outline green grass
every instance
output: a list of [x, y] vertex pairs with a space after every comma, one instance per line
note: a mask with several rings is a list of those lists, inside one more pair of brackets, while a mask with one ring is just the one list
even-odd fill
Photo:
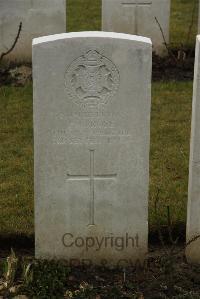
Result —
[[[192, 86], [191, 82], [177, 82], [161, 83], [153, 83], [152, 115], [151, 128], [151, 144], [150, 167], [151, 180], [150, 181], [150, 222], [151, 226], [155, 224], [154, 202], [158, 187], [161, 191], [159, 196], [160, 200], [159, 208], [163, 223], [166, 219], [166, 206], [170, 204], [173, 223], [185, 222], [186, 218], [187, 185], [188, 173], [188, 159], [191, 109]], [[34, 232], [33, 221], [33, 155], [32, 114], [32, 86], [30, 85], [22, 88], [6, 87], [0, 88], [0, 115], [2, 115], [0, 122], [1, 133], [0, 138], [1, 145], [0, 150], [0, 179], [1, 183], [0, 204], [1, 215], [0, 222], [0, 233], [21, 233], [30, 234]]]
[[150, 210], [149, 219], [151, 224], [155, 225], [155, 214], [154, 203], [159, 189], [159, 209], [162, 222], [166, 224], [167, 206], [170, 206], [173, 224], [185, 223], [186, 219], [187, 190], [188, 182], [188, 167], [189, 163], [188, 159], [189, 153], [189, 147], [191, 115], [192, 82], [170, 82], [166, 83], [153, 83], [153, 92], [151, 128], [151, 142], [150, 165]]
[[[181, 44], [188, 47], [194, 46], [196, 34], [197, 34], [198, 5], [198, 0], [171, 0], [171, 11], [170, 34], [170, 41], [173, 47], [180, 47]], [[101, 30], [101, 0], [67, 0], [67, 31], [82, 31], [97, 30]], [[196, 5], [195, 10], [193, 22], [193, 26], [191, 28], [191, 33], [188, 38], [189, 29], [192, 24], [192, 17], [194, 5]]]
[[[197, 33], [198, 15], [198, 0], [171, 0], [171, 12], [170, 33], [170, 39], [172, 46], [179, 47], [182, 43], [184, 47], [185, 46], [190, 47], [194, 46], [195, 41]], [[193, 18], [192, 17], [193, 13], [193, 9], [194, 11], [194, 18]], [[192, 20], [193, 19], [193, 24], [192, 25]], [[190, 29], [191, 26], [191, 31]]]
[[101, 0], [67, 0], [67, 31], [86, 31], [97, 30], [101, 30]]
[[32, 122], [32, 85], [21, 88], [16, 88], [12, 87], [0, 88], [0, 145], [0, 209], [1, 213], [0, 222], [0, 233], [23, 233], [28, 234], [33, 231], [33, 145]]

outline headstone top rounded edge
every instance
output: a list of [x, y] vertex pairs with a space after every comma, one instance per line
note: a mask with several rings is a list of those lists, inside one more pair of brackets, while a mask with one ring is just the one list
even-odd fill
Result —
[[34, 46], [39, 44], [51, 42], [60, 40], [76, 38], [91, 38], [89, 37], [98, 38], [109, 38], [125, 40], [129, 40], [136, 41], [152, 45], [151, 39], [146, 37], [128, 34], [112, 32], [96, 31], [85, 31], [81, 32], [74, 32], [57, 34], [45, 36], [33, 39], [32, 45]]

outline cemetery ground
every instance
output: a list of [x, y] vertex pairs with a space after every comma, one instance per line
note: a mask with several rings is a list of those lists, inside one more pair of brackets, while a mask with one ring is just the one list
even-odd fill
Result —
[[[33, 257], [34, 253], [33, 167], [33, 134], [32, 111], [32, 82], [28, 79], [26, 83], [13, 79], [0, 87], [0, 126], [1, 130], [0, 139], [0, 169], [1, 185], [0, 206], [1, 210], [0, 229], [0, 298], [10, 298], [20, 294], [25, 294], [30, 298], [65, 298], [87, 298], [106, 299], [119, 298], [200, 298], [200, 267], [187, 264], [184, 255], [185, 230], [188, 176], [188, 165], [192, 94], [192, 83], [195, 35], [196, 29], [194, 25], [188, 35], [188, 24], [191, 24], [191, 14], [194, 2], [186, 0], [172, 0], [171, 46], [177, 59], [179, 49], [182, 58], [185, 51], [191, 58], [184, 60], [180, 59], [176, 64], [171, 57], [162, 61], [154, 57], [154, 79], [152, 91], [151, 136], [150, 167], [150, 185], [149, 206], [150, 254], [147, 262], [143, 265], [134, 265], [133, 269], [114, 269], [110, 270], [103, 267], [67, 267], [65, 262], [36, 262]], [[90, 5], [90, 0], [69, 0], [68, 7], [69, 18], [68, 23], [69, 31], [100, 30], [100, 1], [92, 0], [94, 5]], [[173, 241], [179, 236], [179, 242], [175, 247]], [[14, 247], [15, 253], [10, 254], [10, 247]], [[164, 240], [166, 245], [162, 244], [162, 236]]]
[[[69, 290], [76, 291], [73, 298], [95, 298], [95, 294], [101, 296], [96, 298], [139, 298], [140, 291], [147, 298], [162, 298], [160, 294], [180, 295], [186, 292], [182, 286], [186, 286], [187, 292], [194, 291], [192, 283], [196, 281], [196, 291], [200, 293], [198, 285], [198, 269], [187, 265], [183, 260], [182, 251], [178, 256], [169, 253], [168, 258], [154, 248], [158, 246], [159, 241], [156, 235], [158, 214], [162, 229], [167, 227], [167, 206], [170, 207], [172, 227], [174, 231], [173, 237], [178, 236], [184, 239], [186, 212], [187, 190], [188, 160], [192, 93], [192, 81], [184, 82], [154, 82], [152, 93], [152, 110], [150, 172], [150, 205], [149, 214], [152, 250], [151, 266], [142, 270], [127, 272], [127, 279], [123, 282], [124, 274], [122, 270], [114, 271], [112, 277], [109, 270], [81, 268], [71, 267], [71, 271], [65, 273], [67, 268], [61, 263], [58, 267], [53, 264], [32, 265], [31, 271], [27, 274], [28, 278], [23, 278], [24, 292], [32, 295], [37, 294], [36, 298], [63, 298], [61, 297], [47, 297], [53, 294]], [[1, 196], [1, 216], [0, 220], [1, 234], [1, 255], [4, 259], [9, 253], [10, 247], [14, 246], [17, 254], [20, 258], [19, 265], [27, 269], [33, 255], [33, 164], [32, 102], [32, 84], [30, 83], [22, 87], [4, 86], [0, 89], [1, 108], [0, 112], [3, 131], [1, 135], [1, 173], [2, 177]], [[46, 291], [46, 285], [50, 285], [58, 274], [58, 285], [53, 285], [52, 290]], [[154, 205], [159, 189], [159, 200], [158, 204], [159, 212], [155, 213]], [[17, 285], [21, 283], [23, 271], [19, 269], [17, 275]], [[41, 282], [30, 282], [32, 274], [32, 270]], [[178, 280], [175, 288], [169, 285], [174, 279]], [[85, 284], [79, 288], [82, 281], [90, 285]], [[47, 272], [41, 273], [43, 266]], [[55, 276], [55, 266], [58, 270]]]

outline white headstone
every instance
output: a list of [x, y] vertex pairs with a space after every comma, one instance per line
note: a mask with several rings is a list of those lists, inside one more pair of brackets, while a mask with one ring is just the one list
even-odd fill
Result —
[[151, 89], [151, 62], [152, 48], [150, 39], [124, 34], [93, 32], [64, 34], [35, 39], [33, 43], [34, 114], [34, 137], [35, 145], [34, 149], [35, 165], [35, 216], [36, 258], [62, 258], [70, 260], [77, 259], [81, 262], [86, 259], [96, 264], [106, 263], [111, 264], [129, 263], [134, 262], [138, 259], [143, 259], [147, 250], [148, 218], [149, 145]]
[[155, 18], [156, 17], [161, 27], [165, 37], [166, 42], [169, 43], [169, 32], [170, 10], [170, 0], [102, 0], [102, 31], [109, 31], [126, 33], [139, 35], [148, 37], [152, 39], [153, 49], [157, 54], [162, 55], [166, 54], [166, 48], [164, 44], [164, 40], [161, 31], [157, 22]]
[[[196, 50], [194, 78], [193, 95], [192, 125], [191, 136], [190, 155], [189, 178], [188, 200], [187, 221], [187, 243], [200, 235], [200, 36], [198, 34], [196, 44]], [[189, 262], [196, 262], [200, 263], [200, 238], [197, 238], [196, 241], [191, 242], [191, 244], [186, 248], [186, 252], [187, 258]]]
[[22, 30], [18, 41], [14, 50], [6, 57], [10, 60], [25, 61], [31, 61], [32, 45], [32, 40], [33, 38], [47, 35], [51, 34], [60, 33], [66, 32], [66, 0], [0, 0], [0, 54], [7, 51], [12, 45], [16, 37], [18, 30], [20, 22], [22, 22]]
[[200, 34], [200, 0], [199, 0], [198, 5], [199, 6], [198, 13], [198, 34]]

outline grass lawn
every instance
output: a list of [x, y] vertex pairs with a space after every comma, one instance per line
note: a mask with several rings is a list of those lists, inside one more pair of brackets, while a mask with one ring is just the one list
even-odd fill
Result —
[[[151, 180], [150, 185], [150, 221], [151, 227], [155, 224], [154, 201], [159, 187], [160, 191], [160, 202], [159, 206], [161, 218], [164, 224], [166, 221], [166, 206], [170, 205], [173, 223], [185, 222], [186, 212], [188, 170], [188, 160], [189, 142], [191, 110], [192, 82], [158, 82], [153, 84], [152, 114], [151, 131], [151, 144], [150, 167]], [[32, 234], [34, 230], [33, 223], [33, 150], [32, 117], [32, 84], [25, 87], [4, 87], [0, 88], [0, 126], [1, 130], [0, 137], [0, 179], [1, 183], [0, 202], [1, 217], [0, 218], [0, 234], [17, 233]]]
[[[184, 47], [185, 46], [189, 47], [194, 46], [195, 41], [197, 33], [198, 15], [198, 4], [199, 0], [171, 0], [171, 11], [170, 34], [170, 41], [172, 46], [179, 47], [182, 43]], [[193, 13], [194, 11], [194, 17], [192, 17]]]
[[[171, 11], [170, 34], [170, 41], [173, 47], [178, 47], [182, 44], [189, 47], [194, 46], [196, 34], [197, 34], [198, 5], [198, 0], [171, 0]], [[67, 0], [67, 31], [78, 31], [97, 30], [101, 30], [101, 0]], [[192, 18], [193, 10], [195, 8], [194, 14], [194, 18]], [[191, 32], [188, 37], [189, 30]]]
[[[154, 201], [158, 189], [160, 190], [159, 195], [160, 200], [159, 205], [161, 219], [164, 224], [166, 221], [166, 206], [170, 205], [173, 224], [181, 223], [185, 223], [186, 217], [189, 142], [192, 92], [192, 82], [158, 82], [153, 84], [152, 116], [151, 129], [150, 182], [150, 223], [152, 228], [155, 223]], [[33, 219], [33, 144], [32, 121], [32, 85], [30, 84], [24, 87], [4, 87], [0, 88], [0, 202], [0, 234], [14, 234], [23, 233], [27, 235], [32, 234], [34, 230]], [[101, 25], [101, 9], [100, 0], [67, 0], [68, 22], [68, 31], [93, 30], [99, 30]], [[191, 21], [191, 17], [194, 4], [198, 0], [172, 0], [171, 31], [171, 42], [175, 44], [179, 44], [187, 39], [188, 28]], [[194, 44], [195, 36], [197, 29], [197, 13], [196, 11], [190, 40], [187, 41], [188, 46]]]
[[0, 214], [0, 233], [15, 233], [22, 232], [26, 234], [33, 232], [33, 144], [32, 121], [32, 85], [22, 88], [11, 88], [13, 87], [0, 88], [0, 146]]
[[186, 219], [187, 190], [188, 186], [189, 146], [190, 138], [192, 94], [192, 82], [158, 82], [153, 84], [152, 97], [151, 142], [150, 165], [150, 211], [149, 218], [151, 226], [155, 224], [155, 213], [154, 202], [159, 190], [159, 209], [162, 222], [167, 224], [167, 206], [169, 206], [171, 211], [171, 218], [173, 224], [185, 223]]

